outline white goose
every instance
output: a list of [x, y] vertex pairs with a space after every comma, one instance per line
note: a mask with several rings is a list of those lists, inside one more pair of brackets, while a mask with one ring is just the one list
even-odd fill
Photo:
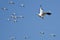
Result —
[[44, 19], [44, 16], [47, 15], [51, 15], [51, 13], [49, 12], [44, 12], [43, 8], [42, 8], [40, 4], [40, 10], [39, 14], [36, 14], [43, 19]]
[[13, 1], [9, 1], [9, 4], [15, 4], [15, 2]]

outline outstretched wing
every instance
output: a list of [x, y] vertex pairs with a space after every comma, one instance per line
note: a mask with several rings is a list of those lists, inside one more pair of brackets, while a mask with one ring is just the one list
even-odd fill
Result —
[[45, 14], [50, 15], [52, 14], [48, 12]]
[[43, 13], [43, 9], [41, 7], [40, 9], [40, 13]]
[[49, 12], [44, 12], [44, 14], [51, 15], [51, 13]]

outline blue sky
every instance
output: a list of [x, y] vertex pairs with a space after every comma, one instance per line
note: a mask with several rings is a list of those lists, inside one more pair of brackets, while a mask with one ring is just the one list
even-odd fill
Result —
[[[45, 32], [44, 39], [44, 40], [48, 40], [49, 38], [48, 39], [50, 33], [51, 34], [56, 34], [56, 37], [53, 39], [58, 40], [60, 39], [60, 31], [59, 33], [60, 27], [60, 0], [13, 0], [11, 1], [14, 1], [15, 4], [10, 4], [8, 3], [10, 0], [0, 0], [0, 36], [0, 40], [10, 40], [10, 36], [15, 36], [16, 38], [16, 40], [25, 40], [24, 38], [24, 36], [28, 35], [26, 36], [30, 37], [26, 39], [27, 40], [41, 40], [40, 37], [41, 37], [40, 34], [41, 30], [43, 32]], [[46, 16], [44, 20], [37, 16], [36, 14], [38, 14], [40, 6], [41, 4], [42, 6], [45, 11], [49, 11], [49, 9], [52, 13], [52, 15], [50, 16]], [[14, 23], [11, 21], [6, 20], [9, 18], [12, 13], [14, 13], [15, 12], [17, 16], [22, 15], [24, 16], [24, 19], [18, 19], [18, 22]], [[7, 10], [3, 11], [1, 8], [5, 7], [9, 10]], [[20, 7], [20, 4], [24, 4], [24, 7]]]

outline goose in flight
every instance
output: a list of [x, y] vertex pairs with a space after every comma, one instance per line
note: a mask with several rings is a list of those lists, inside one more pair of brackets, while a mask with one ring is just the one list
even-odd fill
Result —
[[4, 7], [5, 8], [0, 8], [3, 10], [8, 10], [8, 9]]
[[9, 4], [15, 4], [15, 2], [11, 1], [9, 1]]
[[43, 19], [44, 19], [45, 15], [51, 15], [51, 13], [49, 12], [44, 12], [43, 8], [41, 6], [40, 4], [40, 10], [39, 14], [36, 14]]
[[25, 5], [24, 4], [20, 4], [20, 7], [25, 7]]

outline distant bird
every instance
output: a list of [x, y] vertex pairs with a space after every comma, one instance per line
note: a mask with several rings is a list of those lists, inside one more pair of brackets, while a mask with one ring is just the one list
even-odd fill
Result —
[[44, 32], [40, 32], [40, 36], [44, 36], [45, 33]]
[[56, 34], [49, 34], [49, 35], [48, 39], [51, 40], [55, 40]]
[[56, 37], [56, 34], [49, 34], [51, 35], [49, 36]]
[[18, 21], [17, 20], [13, 20], [14, 23]]
[[44, 16], [47, 15], [51, 15], [51, 13], [49, 12], [44, 12], [44, 11], [41, 5], [40, 6], [40, 10], [39, 14], [36, 14], [43, 19], [44, 19]]
[[20, 7], [24, 7], [24, 4], [20, 4]]
[[4, 7], [5, 8], [0, 8], [3, 10], [8, 10], [8, 9]]
[[23, 37], [25, 38], [23, 39], [27, 39], [31, 38], [27, 35]]
[[27, 39], [26, 35], [24, 38], [25, 39]]
[[40, 32], [40, 34], [44, 35], [45, 33], [44, 32]]
[[16, 4], [12, 1], [9, 1], [9, 4]]
[[10, 37], [10, 40], [15, 40], [16, 38], [17, 37], [14, 36]]
[[44, 39], [44, 35], [45, 33], [44, 32], [40, 32], [40, 39], [43, 40]]
[[8, 20], [9, 21], [10, 21], [9, 17]]

